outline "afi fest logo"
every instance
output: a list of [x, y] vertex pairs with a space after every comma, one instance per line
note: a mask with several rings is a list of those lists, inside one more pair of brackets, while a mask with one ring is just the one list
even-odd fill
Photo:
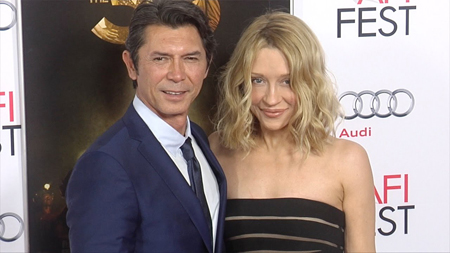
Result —
[[[15, 116], [14, 113], [14, 95], [13, 91], [7, 91], [9, 92], [1, 91], [0, 92], [0, 115], [7, 115], [8, 117], [8, 121], [10, 124], [15, 121], [14, 120]], [[13, 156], [15, 155], [15, 130], [20, 129], [21, 129], [21, 125], [3, 125], [0, 130], [7, 131], [9, 131], [10, 135], [10, 155]], [[4, 151], [7, 152], [3, 148], [2, 144], [5, 145], [3, 144], [5, 143], [0, 143], [0, 152]], [[6, 113], [2, 112], [6, 110]], [[1, 122], [4, 120], [0, 121]]]
[[356, 35], [359, 37], [375, 37], [379, 35], [386, 37], [392, 36], [398, 33], [400, 35], [409, 35], [410, 31], [410, 18], [414, 18], [413, 11], [416, 10], [416, 6], [407, 5], [401, 6], [392, 6], [391, 2], [409, 4], [410, 0], [381, 0], [377, 1], [371, 0], [354, 0], [358, 8], [341, 8], [337, 10], [337, 38], [352, 37]]
[[[13, 4], [9, 2], [4, 0], [0, 0], [0, 36], [2, 32], [7, 32], [16, 25], [17, 21], [17, 9]], [[0, 115], [7, 117], [7, 120], [3, 121], [3, 119], [0, 120], [0, 122], [7, 122], [10, 124], [15, 121], [14, 108], [15, 110], [14, 97], [14, 91], [2, 90], [5, 87], [0, 87]], [[15, 136], [14, 129], [19, 129], [22, 127], [20, 125], [3, 125], [0, 129], [4, 131], [9, 131], [10, 135], [10, 152], [11, 156], [15, 156], [15, 148], [14, 146], [15, 142], [14, 138]], [[7, 150], [2, 147], [5, 143], [0, 143], [0, 152]], [[2, 75], [7, 73], [1, 73]], [[0, 229], [0, 233], [2, 232]], [[1, 226], [1, 220], [0, 223]]]
[[411, 216], [415, 217], [411, 211], [415, 209], [415, 205], [411, 205], [409, 202], [409, 174], [393, 174], [391, 175], [384, 175], [382, 187], [375, 187], [375, 195], [376, 203], [381, 207], [378, 212], [377, 227], [377, 231], [380, 235], [389, 236], [397, 232], [398, 233], [408, 234], [409, 230], [409, 220]]
[[[379, 0], [379, 3], [383, 4], [383, 3], [387, 3], [386, 4], [390, 1], [388, 0], [386, 0], [383, 2], [383, 0]], [[363, 1], [364, 0], [358, 0], [357, 4], [361, 4]], [[377, 1], [372, 0], [368, 0], [368, 1], [367, 0], [364, 2], [375, 2]], [[407, 0], [406, 1], [406, 3], [408, 3], [411, 1]]]

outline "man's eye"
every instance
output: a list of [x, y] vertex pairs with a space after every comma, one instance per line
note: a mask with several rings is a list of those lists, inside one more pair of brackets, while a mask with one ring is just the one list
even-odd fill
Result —
[[196, 57], [186, 57], [185, 59], [189, 61], [198, 61], [198, 58]]
[[162, 61], [166, 59], [165, 57], [155, 57], [153, 60], [157, 62], [158, 62]]

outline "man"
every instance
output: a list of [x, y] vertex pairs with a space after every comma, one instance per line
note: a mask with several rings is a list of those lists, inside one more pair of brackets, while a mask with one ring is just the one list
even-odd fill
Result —
[[[199, 126], [188, 120], [188, 109], [200, 91], [208, 70], [216, 43], [206, 17], [198, 7], [188, 1], [155, 1], [138, 5], [133, 15], [123, 57], [126, 67], [136, 89], [136, 96], [124, 116], [97, 140], [77, 162], [69, 183], [66, 196], [68, 209], [67, 221], [72, 252], [223, 252], [223, 226], [226, 195], [226, 183], [223, 171], [209, 148], [206, 135]], [[186, 146], [190, 139], [196, 159], [185, 158]]]

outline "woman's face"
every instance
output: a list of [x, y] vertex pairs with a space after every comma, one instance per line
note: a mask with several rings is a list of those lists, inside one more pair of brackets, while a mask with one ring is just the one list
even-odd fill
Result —
[[287, 61], [281, 51], [275, 48], [263, 48], [258, 52], [252, 67], [251, 79], [252, 81], [252, 102], [251, 111], [255, 117], [259, 120], [262, 131], [275, 131], [284, 129], [288, 125], [290, 120], [294, 113], [296, 101], [295, 95], [291, 89], [290, 82], [290, 72]]

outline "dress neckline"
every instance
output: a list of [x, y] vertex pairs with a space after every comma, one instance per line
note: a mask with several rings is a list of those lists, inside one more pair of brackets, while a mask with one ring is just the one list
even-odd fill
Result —
[[227, 202], [242, 202], [240, 201], [249, 202], [273, 202], [286, 201], [290, 202], [295, 201], [295, 202], [300, 201], [313, 203], [326, 206], [334, 209], [339, 212], [344, 213], [344, 211], [334, 206], [324, 202], [316, 200], [304, 198], [296, 197], [282, 197], [278, 198], [235, 198], [227, 199]]

